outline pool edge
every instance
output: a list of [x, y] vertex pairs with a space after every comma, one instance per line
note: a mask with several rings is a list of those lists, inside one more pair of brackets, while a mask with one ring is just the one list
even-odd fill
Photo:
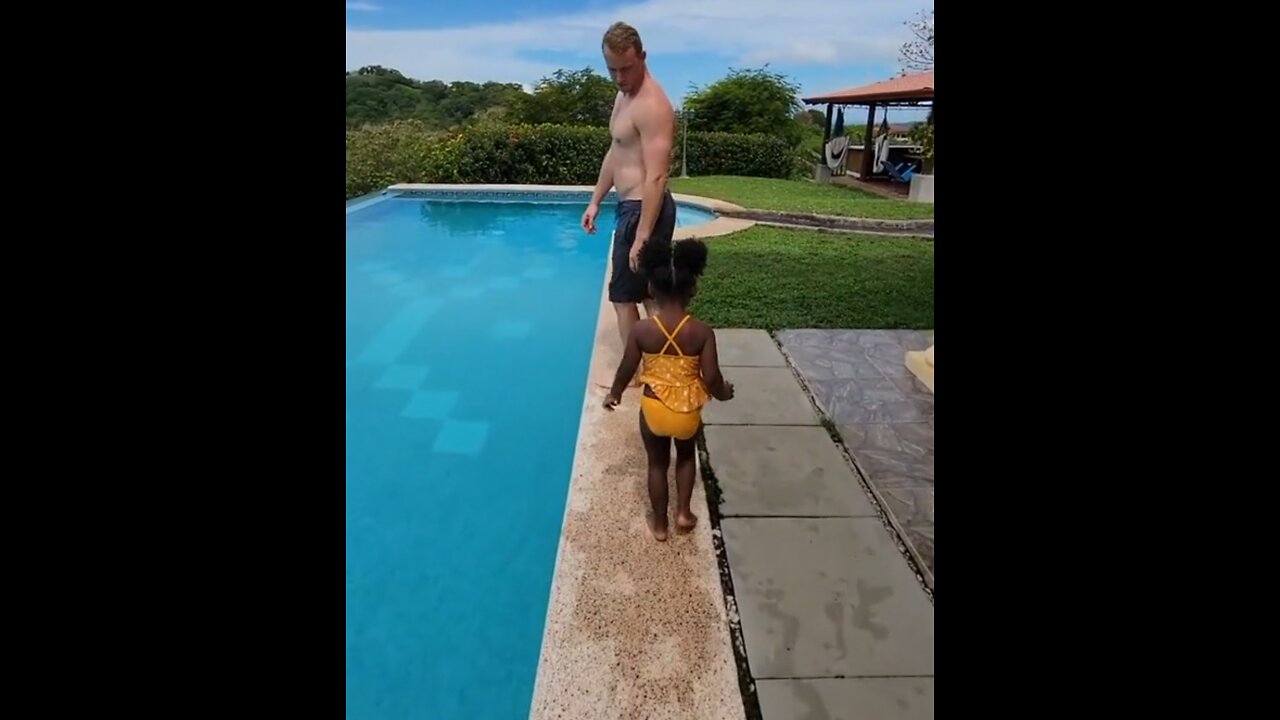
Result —
[[[645, 465], [636, 427], [636, 390], [628, 390], [619, 408], [611, 414], [600, 406], [605, 390], [594, 385], [592, 379], [609, 373], [620, 359], [615, 316], [606, 295], [610, 265], [606, 263], [574, 454], [529, 715], [531, 720], [567, 717], [582, 719], [657, 712], [666, 718], [745, 718], [712, 537], [704, 485], [697, 482], [691, 504], [701, 521], [692, 535], [672, 537], [662, 545], [651, 540], [644, 525]], [[635, 586], [627, 568], [662, 577], [683, 575], [693, 589], [652, 604], [652, 588]], [[659, 697], [650, 697], [655, 679], [665, 689], [685, 681], [693, 694], [672, 708], [669, 688]], [[638, 627], [646, 638], [641, 644], [627, 641]], [[698, 615], [711, 615], [702, 626], [687, 626]], [[592, 611], [576, 615], [580, 598]], [[659, 633], [660, 641], [649, 642], [649, 632]], [[692, 643], [693, 654], [681, 643]], [[656, 613], [646, 617], [646, 606]]]
[[346, 215], [350, 215], [361, 210], [393, 198], [399, 197], [401, 193], [391, 188], [370, 193], [348, 200], [346, 204]]
[[[673, 192], [675, 202], [717, 214], [716, 218], [708, 222], [692, 226], [677, 228], [674, 234], [674, 240], [711, 238], [731, 234], [754, 226], [756, 221], [726, 216], [721, 213], [746, 210], [742, 207], [719, 199]], [[562, 192], [591, 192], [595, 187], [587, 185], [479, 184], [399, 183], [389, 186], [385, 191], [393, 193], [435, 191], [514, 192], [543, 193]]]

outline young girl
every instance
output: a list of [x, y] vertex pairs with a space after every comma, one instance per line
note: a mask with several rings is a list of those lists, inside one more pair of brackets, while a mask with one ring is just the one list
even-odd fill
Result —
[[698, 520], [689, 510], [695, 474], [695, 438], [701, 426], [701, 409], [711, 396], [723, 401], [733, 398], [733, 385], [723, 379], [718, 362], [715, 334], [709, 326], [692, 318], [686, 311], [707, 261], [707, 246], [702, 241], [646, 242], [639, 255], [639, 268], [649, 282], [650, 293], [656, 301], [656, 313], [633, 326], [611, 389], [603, 406], [612, 411], [643, 359], [640, 431], [648, 457], [648, 491], [653, 511], [648, 526], [657, 541], [666, 541], [668, 525], [668, 492], [667, 475], [672, 441], [676, 447], [677, 532], [690, 532]]

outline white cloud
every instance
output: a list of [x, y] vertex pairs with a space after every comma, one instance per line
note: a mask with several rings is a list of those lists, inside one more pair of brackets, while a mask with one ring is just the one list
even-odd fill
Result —
[[532, 84], [561, 65], [530, 59], [526, 53], [549, 52], [569, 53], [582, 58], [581, 65], [598, 62], [600, 39], [606, 27], [616, 20], [624, 20], [639, 29], [647, 50], [664, 55], [687, 52], [706, 52], [722, 56], [730, 66], [757, 66], [767, 63], [796, 63], [838, 66], [863, 63], [895, 65], [899, 46], [911, 36], [903, 23], [916, 12], [899, 0], [698, 0], [647, 0], [608, 12], [593, 10], [567, 15], [444, 29], [371, 30], [347, 27], [347, 69], [376, 64], [395, 68], [411, 77], [427, 79], [518, 82]]
[[381, 6], [366, 2], [354, 2], [348, 1], [346, 4], [346, 9], [351, 11], [366, 12], [376, 12], [381, 10]]

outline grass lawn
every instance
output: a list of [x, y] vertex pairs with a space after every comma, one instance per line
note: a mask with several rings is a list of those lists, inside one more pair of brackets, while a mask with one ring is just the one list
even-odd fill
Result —
[[709, 249], [708, 265], [690, 311], [714, 327], [750, 327], [772, 331], [790, 328], [932, 329], [934, 318], [934, 247], [931, 241], [912, 238], [828, 233], [757, 226], [728, 236], [706, 239]]
[[822, 185], [807, 181], [729, 176], [706, 176], [708, 177], [670, 178], [672, 192], [699, 195], [728, 201], [751, 209], [816, 213], [821, 214], [894, 220], [913, 219], [930, 219], [934, 217], [934, 205], [884, 198], [856, 189], [833, 185]]

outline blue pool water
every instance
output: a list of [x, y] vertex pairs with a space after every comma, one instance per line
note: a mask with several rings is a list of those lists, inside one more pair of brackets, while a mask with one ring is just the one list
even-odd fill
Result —
[[[346, 664], [347, 717], [365, 720], [388, 718], [527, 718], [581, 412], [613, 219], [612, 205], [602, 209], [596, 236], [578, 228], [582, 204], [442, 202], [387, 197], [348, 211], [346, 249]], [[708, 220], [681, 206], [681, 225]]]

